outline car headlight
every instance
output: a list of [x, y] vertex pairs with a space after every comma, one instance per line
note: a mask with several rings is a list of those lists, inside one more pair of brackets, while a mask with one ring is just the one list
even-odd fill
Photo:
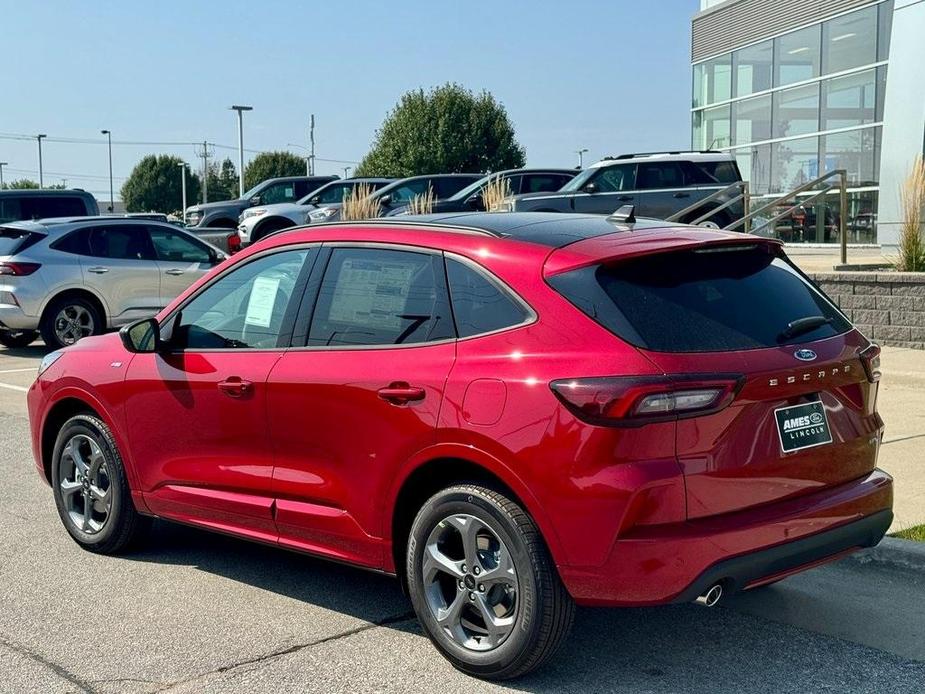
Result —
[[46, 354], [41, 361], [38, 370], [38, 377], [49, 368], [63, 355], [63, 351], [53, 351], [53, 352]]
[[314, 221], [319, 221], [328, 219], [337, 212], [337, 208], [329, 207], [321, 208], [314, 210], [309, 213], [309, 218]]
[[254, 217], [263, 215], [267, 213], [267, 209], [263, 208], [249, 208], [244, 211], [240, 218], [242, 220], [246, 219], [250, 217]]
[[188, 225], [196, 225], [202, 218], [202, 212], [198, 211], [192, 211], [187, 213], [186, 217], [186, 221]]

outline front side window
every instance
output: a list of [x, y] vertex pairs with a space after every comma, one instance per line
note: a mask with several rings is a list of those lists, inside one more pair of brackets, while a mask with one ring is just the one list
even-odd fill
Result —
[[612, 166], [601, 169], [599, 173], [592, 181], [596, 188], [596, 192], [616, 192], [634, 190], [636, 183], [636, 168], [635, 164], [626, 165]]
[[428, 189], [430, 184], [427, 179], [420, 179], [397, 187], [391, 191], [391, 200], [390, 205], [393, 207], [410, 203], [411, 199], [418, 195], [425, 193]]
[[286, 314], [300, 273], [309, 255], [316, 252], [312, 249], [300, 249], [282, 252], [260, 258], [233, 270], [216, 281], [181, 308], [169, 342], [172, 348], [181, 350], [258, 348], [269, 349], [279, 347]]
[[333, 250], [323, 278], [311, 324], [308, 341], [308, 346], [376, 346], [416, 344], [453, 337], [452, 321], [445, 297], [445, 289], [441, 276], [443, 272], [439, 257], [432, 254], [387, 249], [342, 248]]
[[296, 188], [294, 182], [287, 182], [285, 183], [278, 183], [271, 186], [260, 194], [261, 204], [265, 205], [281, 203], [292, 201], [297, 198]]
[[353, 190], [353, 185], [346, 183], [328, 186], [316, 196], [318, 199], [318, 204], [324, 204], [341, 203], [348, 190]]
[[89, 230], [87, 254], [94, 257], [114, 259], [133, 260], [154, 260], [154, 254], [147, 230], [144, 226], [122, 226], [112, 225], [93, 228]]
[[182, 233], [156, 227], [152, 227], [149, 232], [156, 252], [157, 259], [162, 261], [192, 263], [212, 263], [212, 258], [207, 248], [195, 242]]
[[447, 258], [446, 269], [457, 334], [461, 338], [492, 332], [515, 326], [524, 322], [530, 316], [525, 308], [514, 299], [494, 281], [481, 272], [458, 260]]
[[558, 191], [571, 177], [554, 174], [532, 174], [524, 176], [521, 191], [523, 193], [543, 192]]

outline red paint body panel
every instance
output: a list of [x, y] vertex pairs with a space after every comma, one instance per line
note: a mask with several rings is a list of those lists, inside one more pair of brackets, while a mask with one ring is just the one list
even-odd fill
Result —
[[[710, 565], [837, 527], [891, 507], [891, 478], [875, 468], [882, 422], [876, 412], [876, 384], [868, 383], [856, 354], [869, 343], [855, 330], [811, 345], [820, 357], [812, 367], [794, 361], [793, 347], [709, 354], [664, 354], [645, 352], [625, 343], [580, 312], [546, 283], [544, 277], [597, 261], [708, 244], [769, 242], [724, 232], [686, 228], [614, 233], [558, 248], [477, 234], [358, 223], [286, 232], [249, 247], [218, 268], [218, 273], [266, 250], [306, 242], [390, 243], [441, 250], [471, 259], [511, 287], [531, 308], [537, 319], [512, 329], [444, 343], [375, 349], [303, 349], [188, 353], [174, 356], [130, 355], [115, 335], [81, 341], [39, 378], [28, 394], [34, 453], [42, 470], [41, 428], [54, 405], [65, 398], [80, 398], [100, 414], [114, 431], [139, 507], [162, 516], [367, 567], [394, 572], [392, 518], [403, 483], [421, 466], [438, 460], [450, 470], [458, 458], [480, 466], [508, 487], [535, 520], [572, 595], [583, 604], [652, 605], [675, 599]], [[558, 379], [718, 372], [743, 374], [746, 383], [730, 406], [714, 414], [636, 426], [595, 426], [578, 419], [549, 388]], [[834, 443], [789, 454], [781, 453], [772, 410], [817, 396], [824, 402]], [[395, 405], [378, 392], [397, 384], [421, 387], [424, 399]], [[246, 398], [229, 398], [215, 384], [236, 375], [254, 384]], [[197, 290], [195, 285], [160, 316]]]

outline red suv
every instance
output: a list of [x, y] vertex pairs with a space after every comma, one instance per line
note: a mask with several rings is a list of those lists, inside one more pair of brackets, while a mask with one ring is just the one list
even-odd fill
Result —
[[568, 632], [575, 605], [639, 606], [700, 600], [710, 605], [732, 591], [754, 588], [878, 542], [891, 522], [892, 480], [875, 466], [884, 423], [875, 409], [880, 352], [785, 257], [778, 242], [723, 231], [581, 215], [465, 213], [410, 220], [324, 225], [271, 236], [219, 266], [156, 317], [47, 355], [28, 397], [34, 453], [68, 533], [87, 550], [112, 554], [131, 546], [153, 515], [398, 575], [427, 634], [454, 666], [479, 677], [508, 678], [527, 672], [549, 658]]

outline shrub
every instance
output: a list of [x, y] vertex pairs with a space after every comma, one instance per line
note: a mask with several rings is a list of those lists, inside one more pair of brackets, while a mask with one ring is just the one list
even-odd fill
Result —
[[378, 217], [379, 213], [379, 201], [371, 198], [371, 194], [374, 192], [372, 186], [366, 183], [357, 185], [344, 196], [341, 212], [341, 219], [346, 221], [359, 220], [364, 220]]
[[482, 199], [484, 207], [486, 211], [496, 211], [500, 209], [503, 201], [512, 195], [509, 179], [498, 176], [491, 179], [482, 191]]
[[916, 156], [911, 172], [901, 186], [900, 196], [903, 218], [899, 242], [899, 260], [896, 268], [901, 271], [918, 272], [925, 271], [925, 236], [923, 236], [923, 212], [925, 212], [925, 164], [921, 156]]
[[433, 211], [433, 207], [436, 197], [432, 189], [429, 185], [426, 193], [416, 195], [411, 198], [408, 205], [408, 213], [414, 215], [429, 214]]

